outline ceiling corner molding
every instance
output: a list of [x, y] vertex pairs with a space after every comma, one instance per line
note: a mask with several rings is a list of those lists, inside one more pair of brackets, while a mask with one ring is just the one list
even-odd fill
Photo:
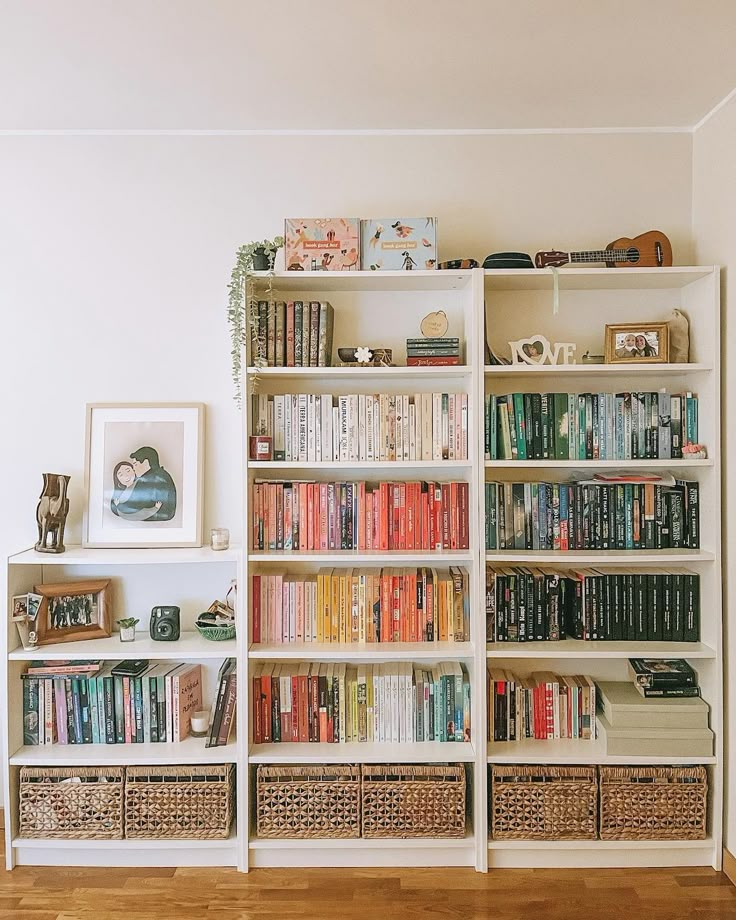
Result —
[[736, 95], [736, 87], [735, 87], [709, 111], [692, 127], [692, 133], [696, 133], [701, 128], [716, 114], [732, 100]]
[[[293, 129], [289, 128], [239, 129], [102, 129], [80, 128], [58, 129], [0, 129], [0, 136], [27, 136], [128, 137], [269, 137], [284, 136], [299, 137], [322, 136], [332, 137], [405, 136], [513, 136], [536, 135], [580, 135], [669, 134], [691, 133], [696, 129], [689, 126], [643, 126], [639, 127], [499, 128], [405, 128]], [[726, 103], [735, 90], [712, 111]]]

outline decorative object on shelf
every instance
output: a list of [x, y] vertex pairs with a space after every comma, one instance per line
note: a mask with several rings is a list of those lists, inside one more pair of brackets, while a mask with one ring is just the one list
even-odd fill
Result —
[[498, 252], [488, 255], [483, 262], [482, 268], [488, 270], [529, 269], [534, 268], [534, 264], [529, 254], [522, 252], [509, 251], [507, 252]]
[[109, 597], [110, 579], [100, 579], [58, 584], [43, 584], [35, 586], [34, 593], [42, 596], [37, 617], [38, 644], [44, 646], [49, 644], [109, 637], [111, 633], [110, 622], [111, 618]]
[[667, 322], [669, 329], [669, 361], [672, 363], [689, 363], [690, 358], [689, 355], [690, 348], [689, 337], [689, 320], [682, 310], [678, 309], [673, 309], [671, 317]]
[[607, 364], [618, 363], [669, 363], [669, 328], [666, 322], [659, 323], [637, 323], [605, 325], [605, 360]]
[[155, 641], [177, 641], [180, 637], [180, 608], [175, 605], [164, 605], [152, 607], [149, 623], [149, 631], [151, 639]]
[[[392, 349], [358, 346], [356, 347], [338, 347], [337, 353], [343, 367], [369, 367], [392, 366]], [[358, 353], [362, 354], [363, 360], [359, 360]], [[368, 354], [371, 357], [365, 360]]]
[[235, 590], [234, 582], [230, 588], [225, 602], [213, 601], [208, 610], [200, 614], [195, 623], [198, 632], [206, 639], [213, 641], [223, 641], [235, 638], [236, 632], [234, 608], [229, 601]]
[[83, 528], [83, 546], [88, 547], [193, 547], [202, 545], [202, 509], [205, 406], [201, 403], [141, 404], [100, 404], [87, 405], [85, 468], [86, 505]]
[[420, 328], [421, 334], [426, 338], [445, 337], [449, 327], [448, 319], [445, 311], [441, 310], [427, 314], [421, 321]]
[[21, 642], [25, 650], [32, 650], [38, 647], [37, 619], [42, 599], [42, 595], [31, 593], [11, 597], [11, 621], [16, 623]]
[[217, 527], [210, 530], [210, 546], [213, 551], [223, 551], [228, 549], [230, 544], [230, 533], [228, 528]]
[[581, 359], [583, 364], [592, 364], [597, 365], [605, 363], [605, 356], [597, 354], [591, 354], [587, 350]]
[[682, 449], [683, 459], [694, 460], [700, 460], [707, 459], [707, 449], [705, 445], [701, 444], [685, 444]]
[[119, 619], [116, 621], [119, 627], [119, 637], [121, 642], [131, 642], [135, 640], [136, 634], [136, 625], [141, 621], [135, 617], [127, 617]]
[[269, 461], [273, 459], [272, 440], [271, 436], [259, 435], [251, 435], [249, 438], [249, 459], [256, 461]]
[[203, 737], [207, 735], [209, 722], [209, 712], [206, 710], [199, 710], [192, 713], [190, 724], [190, 735], [194, 737]]
[[285, 245], [286, 267], [287, 271], [354, 271], [358, 269], [360, 256], [360, 237], [359, 220], [355, 218], [333, 218], [294, 218], [285, 220]]
[[467, 259], [458, 259], [443, 261], [437, 265], [437, 270], [467, 270], [474, 269], [479, 267], [479, 262], [474, 259], [471, 258]]
[[529, 337], [509, 342], [511, 350], [511, 364], [543, 365], [547, 364], [554, 365], [561, 364], [566, 365], [575, 364], [574, 354], [577, 347], [574, 343], [563, 342], [552, 345], [546, 337], [540, 334], [535, 334]]
[[361, 219], [361, 266], [362, 270], [389, 271], [434, 270], [437, 264], [437, 219], [432, 217], [404, 218]]
[[[235, 386], [235, 401], [240, 404], [242, 394], [241, 385], [241, 355], [246, 336], [247, 315], [254, 315], [247, 310], [253, 300], [252, 289], [249, 279], [252, 272], [260, 270], [268, 271], [267, 288], [267, 300], [272, 300], [272, 279], [276, 254], [284, 244], [283, 237], [277, 236], [272, 240], [255, 241], [245, 244], [238, 248], [228, 287], [227, 317], [230, 330], [232, 375]], [[265, 358], [265, 341], [261, 352]]]
[[536, 268], [557, 267], [570, 263], [582, 263], [587, 264], [603, 262], [609, 267], [667, 267], [673, 265], [671, 242], [661, 231], [653, 230], [632, 238], [620, 238], [615, 240], [602, 250], [590, 250], [570, 252], [554, 251], [538, 251], [534, 259]]
[[35, 546], [35, 550], [42, 553], [59, 554], [65, 551], [63, 539], [66, 519], [69, 509], [69, 501], [67, 497], [67, 493], [70, 476], [62, 474], [50, 473], [43, 473], [43, 487], [36, 510], [36, 518], [38, 530], [38, 540]]

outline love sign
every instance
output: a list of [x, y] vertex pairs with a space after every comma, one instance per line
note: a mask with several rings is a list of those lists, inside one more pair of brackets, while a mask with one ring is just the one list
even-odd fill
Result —
[[555, 343], [554, 346], [543, 336], [538, 333], [527, 338], [509, 342], [511, 350], [511, 359], [513, 364], [543, 365], [548, 364], [552, 365], [561, 364], [567, 365], [576, 363], [574, 356], [576, 349], [576, 345], [572, 343]]

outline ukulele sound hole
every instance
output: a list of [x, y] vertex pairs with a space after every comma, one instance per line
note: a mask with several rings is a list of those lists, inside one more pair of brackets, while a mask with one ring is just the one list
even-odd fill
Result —
[[627, 261], [631, 263], [636, 264], [639, 260], [640, 256], [639, 252], [636, 248], [632, 247], [627, 250]]

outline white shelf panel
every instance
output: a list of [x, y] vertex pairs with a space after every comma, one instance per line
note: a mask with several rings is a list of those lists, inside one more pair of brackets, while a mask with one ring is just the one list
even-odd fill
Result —
[[44, 646], [32, 651], [25, 650], [21, 647], [14, 650], [8, 656], [10, 660], [27, 661], [88, 659], [121, 660], [132, 656], [156, 660], [195, 659], [221, 659], [237, 656], [237, 643], [236, 639], [219, 642], [205, 640], [196, 632], [182, 632], [179, 640], [172, 642], [153, 641], [147, 633], [138, 633], [134, 643], [124, 643], [119, 640], [117, 632], [108, 638], [56, 644]]
[[251, 660], [273, 660], [340, 661], [380, 661], [465, 660], [473, 658], [474, 652], [472, 643], [436, 642], [413, 643], [407, 642], [358, 644], [360, 643], [344, 644], [318, 643], [251, 645], [248, 655]]
[[717, 654], [715, 649], [702, 643], [672, 642], [656, 642], [588, 641], [569, 638], [559, 641], [513, 642], [487, 643], [487, 658], [527, 659], [531, 658], [550, 659], [628, 659], [632, 657], [659, 658], [710, 659], [716, 658]]
[[12, 765], [40, 766], [44, 765], [63, 766], [75, 766], [88, 764], [115, 765], [207, 764], [216, 763], [235, 763], [237, 759], [237, 746], [235, 742], [219, 747], [205, 748], [205, 739], [189, 737], [178, 743], [102, 744], [23, 746], [9, 758]]
[[336, 566], [341, 564], [352, 565], [363, 563], [375, 565], [380, 563], [390, 565], [452, 565], [463, 562], [471, 562], [475, 559], [473, 551], [464, 550], [433, 552], [429, 550], [409, 552], [401, 551], [353, 551], [325, 550], [324, 551], [268, 552], [248, 554], [248, 563], [264, 562], [268, 563], [301, 562], [328, 563]]
[[372, 838], [325, 838], [309, 839], [277, 838], [271, 839], [254, 837], [249, 840], [249, 849], [268, 850], [274, 851], [285, 850], [339, 850], [348, 849], [358, 851], [382, 850], [395, 846], [423, 849], [462, 849], [474, 846], [474, 837], [471, 830], [464, 838], [416, 838], [412, 837]]
[[[603, 267], [583, 267], [577, 265], [558, 268], [560, 290], [627, 290], [676, 289], [713, 274], [713, 266], [677, 266], [656, 268], [640, 267], [611, 268]], [[484, 270], [484, 282], [487, 290], [505, 291], [546, 290], [553, 291], [553, 272], [549, 269], [517, 269], [513, 270]]]
[[132, 850], [184, 850], [195, 849], [202, 850], [219, 849], [236, 846], [236, 834], [232, 832], [226, 839], [100, 839], [83, 839], [29, 838], [17, 837], [13, 839], [12, 846], [33, 849], [56, 849], [67, 851], [76, 847], [83, 849], [91, 847], [104, 851]]
[[289, 764], [355, 763], [437, 763], [472, 762], [475, 758], [473, 744], [461, 742], [423, 742], [414, 744], [350, 743], [337, 744], [323, 743], [284, 743], [251, 745], [249, 759], [251, 763]]
[[673, 564], [680, 565], [714, 561], [715, 556], [712, 552], [703, 550], [664, 549], [662, 550], [622, 550], [600, 551], [533, 551], [511, 550], [486, 553], [486, 561], [503, 564], [522, 563], [536, 564], [549, 563], [572, 566], [581, 565], [593, 565], [598, 567], [623, 564], [630, 566]]
[[[273, 287], [276, 295], [280, 292], [350, 291], [359, 292], [384, 292], [397, 291], [416, 292], [461, 290], [470, 286], [473, 275], [472, 270], [442, 271], [438, 270], [404, 271], [367, 271], [326, 272], [320, 271], [288, 272], [273, 272]], [[259, 287], [265, 286], [270, 274], [266, 272], [255, 272], [251, 274]]]
[[317, 462], [283, 461], [249, 461], [249, 469], [282, 471], [295, 470], [357, 470], [386, 471], [390, 472], [396, 470], [417, 472], [430, 470], [445, 471], [457, 469], [466, 470], [472, 468], [472, 460], [402, 461], [381, 462], [367, 461], [321, 461]]
[[650, 469], [679, 470], [695, 468], [714, 467], [714, 462], [712, 458], [698, 460], [668, 460], [662, 459], [608, 460], [484, 460], [485, 469], [570, 469], [574, 470], [609, 469], [619, 470], [642, 469]]
[[526, 375], [559, 376], [576, 375], [593, 377], [610, 376], [627, 378], [643, 375], [661, 376], [666, 375], [679, 375], [711, 372], [713, 367], [712, 363], [674, 363], [672, 364], [605, 364], [547, 365], [510, 365], [484, 366], [484, 373], [488, 376], [511, 376]]
[[701, 849], [712, 847], [713, 843], [711, 838], [696, 840], [544, 840], [489, 840], [488, 845], [489, 850], [548, 850], [552, 852], [560, 850], [615, 850], [686, 849]]
[[602, 739], [598, 738], [592, 741], [577, 739], [539, 740], [531, 739], [515, 742], [488, 742], [487, 762], [498, 764], [548, 764], [665, 765], [709, 764], [717, 762], [715, 756], [684, 757], [660, 756], [620, 756], [606, 754]]
[[456, 366], [416, 367], [401, 366], [370, 368], [361, 368], [336, 366], [332, 367], [270, 367], [260, 368], [248, 367], [246, 373], [251, 377], [298, 379], [314, 378], [321, 380], [357, 379], [363, 381], [367, 379], [388, 380], [406, 378], [433, 380], [443, 378], [462, 378], [472, 374], [472, 367], [465, 365]]
[[239, 557], [240, 547], [231, 545], [228, 550], [214, 551], [209, 547], [185, 548], [149, 548], [139, 549], [87, 548], [77, 545], [68, 545], [65, 552], [58, 555], [54, 554], [38, 553], [33, 548], [10, 556], [8, 560], [10, 565], [84, 565], [105, 566], [149, 564], [153, 565], [170, 564], [235, 563]]

